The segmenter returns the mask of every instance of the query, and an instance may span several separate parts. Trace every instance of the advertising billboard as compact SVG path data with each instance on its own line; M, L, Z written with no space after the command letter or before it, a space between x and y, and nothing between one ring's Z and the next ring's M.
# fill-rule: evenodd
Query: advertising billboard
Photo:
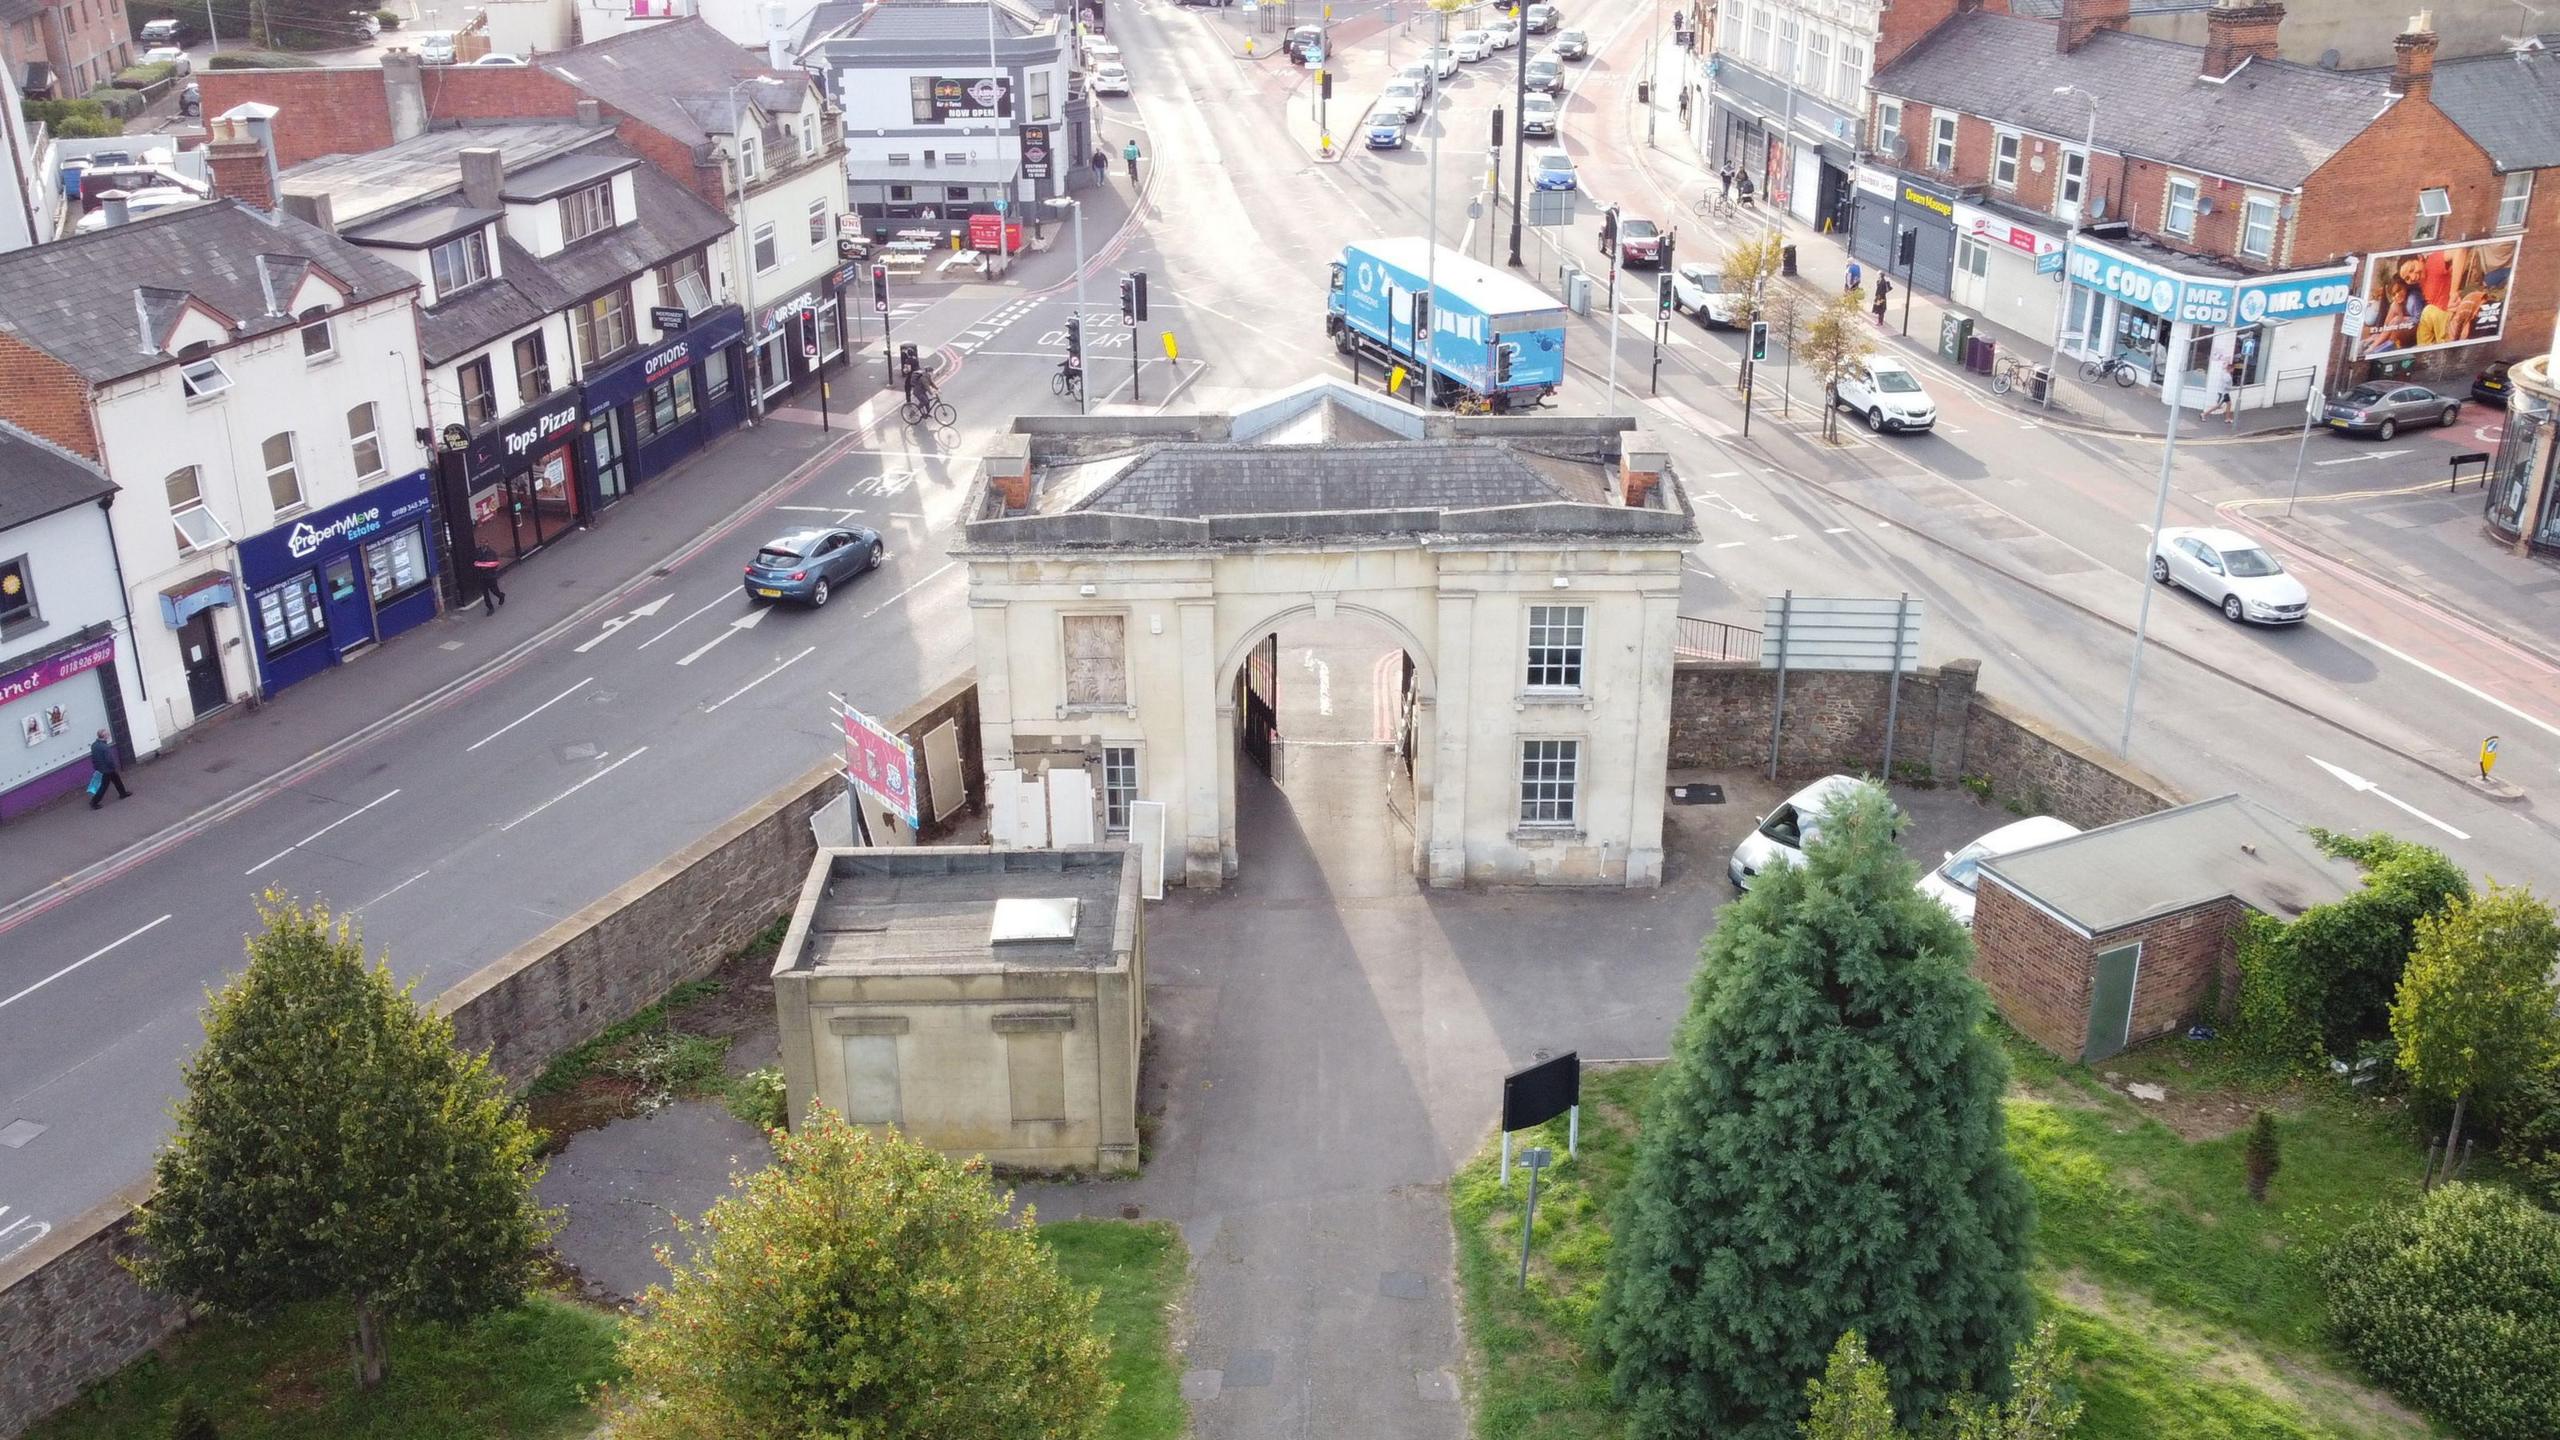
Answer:
M2364 302L2365 328L2357 353L2360 358L2415 353L2502 339L2508 294L2521 243L2515 236L2390 251L2368 258L2358 293Z
M1005 77L915 77L915 84L925 91L926 106L917 119L934 123L969 119L1012 118L1013 108L1010 78Z
M847 744L847 774L852 782L895 811L912 830L918 825L918 808L914 785L915 763L911 748L898 736L866 714L847 706L841 713Z

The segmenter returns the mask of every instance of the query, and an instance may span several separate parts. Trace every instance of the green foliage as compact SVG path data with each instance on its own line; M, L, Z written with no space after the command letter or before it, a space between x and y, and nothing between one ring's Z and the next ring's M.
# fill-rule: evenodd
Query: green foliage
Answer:
M1991 777L1977 774L1960 777L1959 784L1979 802L1987 804L1993 799L1995 784Z
M1708 1433L1748 1440L1791 1436L1810 1380L1841 1333L1855 1328L1890 1376L1898 1409L1917 1415L1992 1377L2027 1325L2026 1251L2033 1206L2005 1149L2001 1099L2008 1067L1981 1025L1986 1006L1964 931L1914 888L1915 869L1892 840L1893 808L1880 791L1867 789L1809 852L1806 866L1772 870L1723 913L1707 944L1671 1061L1650 1098L1633 1179L1620 1196L1600 1332L1634 1440Z
M671 1287L652 1287L624 1339L631 1400L614 1425L618 1440L726 1440L739 1436L818 1440L1094 1440L1113 1398L1103 1342L1092 1332L1096 1298L1067 1284L1034 1235L1028 1206L1017 1225L978 1161L957 1164L899 1135L852 1127L821 1110L801 1130L777 1135L775 1165L741 1178L704 1220L705 1240L689 1260L661 1251L674 1276Z
M255 70L289 68L319 68L319 62L271 50L257 49L230 49L213 54L205 62L206 68L213 70Z
M368 967L353 923L287 902L271 890L259 904L265 928L248 940L248 966L208 1004L205 1045L182 1070L187 1090L174 1109L174 1133L155 1161L156 1191L137 1213L144 1250L134 1269L147 1283L229 1314L258 1317L295 1302L344 1298L356 1308L359 1378L369 1387L383 1376L382 1319L464 1320L521 1303L549 1223L533 1199L536 1138L484 1059L455 1049L451 1021L419 1006L383 963Z
M2416 945L2389 1013L2398 1064L2416 1091L2437 1099L2491 1098L2550 1064L2555 1052L2554 993L2549 976L2555 955L2560 955L2560 928L2550 907L2527 891L2493 886L2484 897L2459 899L2441 914L2422 918L2416 926Z
M1829 1356L1822 1376L1806 1384L1808 1414L1796 1427L1801 1440L1904 1440L1890 1399L1885 1368L1870 1357L1856 1330L1843 1333Z
M2370 1373L2472 1440L2546 1440L2560 1433L2560 1220L2502 1189L2456 1182L2437 1188L2415 1206L2388 1208L2352 1229L2326 1257L2332 1339Z
M176 1402L170 1407L167 1440L220 1440L219 1428L196 1395L190 1391L181 1394Z
M2253 915L2239 945L2241 1034L2263 1053L2306 1064L2353 1055L2360 1042L2385 1033L2393 996L2414 943L2416 922L2470 893L2468 876L2441 852L2377 832L2359 839L2314 829L2311 835L2327 853L2355 862L2365 870L2363 887L2337 901L2308 908L2288 924Z
M2500 1149L2501 1157L2529 1194L2545 1208L2560 1213L2560 1068L2546 1067L2534 1073L2518 1086L2503 1111L2506 1117Z
M43 100L21 99L22 115L31 122L43 124L52 135L58 138L96 138L123 134L123 122L92 100Z
M784 1076L778 1067L766 1066L737 1077L728 1084L725 1097L730 1112L744 1122L766 1131L780 1130L787 1125L788 1111Z
M130 65L113 76L116 87L139 92L167 80L176 72L174 64L166 62Z
M110 115L129 120L139 115L147 106L147 98L137 90L117 87L95 87L83 98Z
M1037 1228L1038 1241L1052 1252L1069 1287L1098 1294L1092 1325L1111 1347L1107 1373L1118 1392L1100 1431L1100 1440L1178 1440L1188 1432L1188 1411L1180 1390L1182 1363L1172 1344L1169 1325L1188 1270L1179 1231L1165 1222L1082 1221L1048 1223Z
M2009 1364L2009 1396L1995 1404L1970 1396L1958 1397L1952 1410L1951 1440L2064 1440L2076 1432L2085 1407L2070 1395L2073 1355L2063 1345L2058 1324L2049 1318L2018 1346Z
M2281 1167L2280 1145L2276 1120L2272 1111L2261 1109L2256 1114L2244 1152L2244 1160L2247 1190L2253 1202L2264 1203L2270 1182Z
M702 997L720 992L717 981L704 980L681 983L660 1000L556 1057L527 1089L532 1098L565 1092L595 1073L612 1073L664 1088L675 1078L700 1078L700 1058L680 1055L671 1023L671 1013ZM630 1054L634 1049L650 1052L648 1060L633 1060ZM713 1056L711 1069L717 1071L721 1056Z
M387 33L399 29L403 22L404 17L396 11L385 9L374 11L374 17L381 30Z

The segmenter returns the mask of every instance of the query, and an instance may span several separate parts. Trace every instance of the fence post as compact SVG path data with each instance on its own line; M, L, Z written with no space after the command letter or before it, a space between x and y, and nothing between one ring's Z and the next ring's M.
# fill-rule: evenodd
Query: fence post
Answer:
M1892 764L1898 713L1899 681L1908 607L1908 593L1904 592L1898 601L1883 750L1883 781L1889 787L1893 779Z
M1769 773L1773 782L1778 776L1787 673L1788 643L1792 595L1790 590L1783 593L1778 628L1779 641L1775 696L1773 710Z

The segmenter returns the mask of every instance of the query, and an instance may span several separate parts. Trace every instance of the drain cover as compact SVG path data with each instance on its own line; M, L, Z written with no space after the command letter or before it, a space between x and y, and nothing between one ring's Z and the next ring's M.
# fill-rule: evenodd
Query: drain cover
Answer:
M1669 787L1669 796L1675 804L1691 805L1696 804L1723 804L1725 799L1721 785L1697 783Z

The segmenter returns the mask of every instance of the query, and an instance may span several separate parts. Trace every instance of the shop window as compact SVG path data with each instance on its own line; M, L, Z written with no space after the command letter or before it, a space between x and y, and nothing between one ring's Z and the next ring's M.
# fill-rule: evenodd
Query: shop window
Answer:
M257 592L253 597L253 611L267 653L272 656L316 638L326 629L319 598L319 587L316 572L304 571L286 581Z
M180 554L189 554L229 539L227 532L205 504L199 467L189 465L173 471L163 481Z
M359 481L380 475L385 469L379 435L376 404L364 401L345 412L351 451Z
M660 304L681 307L691 314L706 309L711 304L703 255L699 251L677 257L658 269Z
M2018 178L2023 140L2020 134L2003 132L1995 137L1995 154L1992 173L1992 182L1997 188L2014 189Z
M808 243L813 247L822 245L827 241L830 216L830 206L824 197L809 201L807 214L808 232Z
M209 346L202 341L181 350L179 371L183 393L189 401L203 400L222 393L231 387L231 377L209 353Z
M21 555L0 562L0 637L13 637L41 627L43 623L36 601L29 558Z
M1138 750L1132 746L1106 746L1103 750L1103 779L1104 819L1106 831L1115 836L1126 836L1130 821L1130 806L1138 797Z
M371 597L377 606L397 600L423 587L429 579L426 562L426 548L422 528L413 525L386 538L368 543L363 549Z
M716 400L728 395L732 384L729 351L725 348L714 351L704 359L702 366L706 398Z
M2501 231L2520 230L2526 226L2534 176L2533 170L2519 170L2505 175L2497 213L2496 228Z
M1579 741L1571 739L1532 739L1521 741L1519 823L1525 827L1572 827L1578 819Z
M560 201L564 243L573 242L614 227L615 222L611 180L566 194Z
M2239 249L2242 255L2261 260L2271 259L2274 247L2277 218L2277 202L2271 197L2252 195L2244 203Z
M1932 170L1951 171L1955 163L1957 144L1957 116L1942 113L1934 116L1930 163Z
M2198 182L2190 177L2170 176L2166 183L2162 229L2168 234L2184 238L2194 234L2199 205L2200 191Z
M769 273L778 268L778 246L776 228L772 223L765 223L754 228L752 244L754 269L757 274Z
M314 306L302 311L300 337L302 351L308 363L315 363L333 358L335 353L332 327L325 306Z
M582 363L592 368L634 344L627 289L618 288L578 305L572 310L573 331Z
M635 401L632 407L636 429L642 442L651 440L691 418L697 412L691 371L680 369Z
M1119 707L1128 704L1125 650L1125 617L1117 615L1071 615L1063 618L1066 704L1072 707Z
M518 382L520 403L530 403L550 391L552 387L547 358L547 348L542 332L536 331L519 338L513 343L513 354Z
M2525 528L2524 511L2534 476L2533 464L2543 432L2550 426L2550 416L2540 398L2519 390L2511 395L2509 410L2487 487L2486 514L2502 530L2514 532ZM2545 496L2545 515L2552 514L2555 502L2560 502L2560 491Z
M2233 356L2239 363L2237 382L2242 387L2260 385L2268 378L2265 372L2271 334L2265 325L2242 328L2235 332Z
M485 354L456 366L456 378L466 427L476 428L489 422L496 415L491 362Z
M303 506L303 491L300 483L293 431L271 434L261 445L267 487L274 510L280 516Z
M1587 607L1576 605L1533 605L1529 607L1525 684L1532 691L1580 691L1583 687L1584 642Z
M2419 191L2416 221L2413 230L2413 240L2419 243L2432 243L2440 238L2445 218L2450 214L2449 190L2439 187L2430 187Z
M487 243L483 231L475 230L467 234L435 246L430 252L431 271L438 303L455 293L489 278Z
M2077 218L2085 198L2088 180L2088 154L2080 150L2064 150L2061 155L2057 192L2058 213Z

